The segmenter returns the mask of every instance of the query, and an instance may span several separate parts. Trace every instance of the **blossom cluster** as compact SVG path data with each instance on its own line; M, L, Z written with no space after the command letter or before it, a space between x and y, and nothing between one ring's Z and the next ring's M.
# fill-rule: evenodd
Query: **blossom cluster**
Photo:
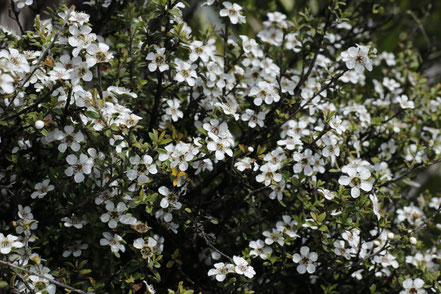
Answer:
M328 19L313 18L308 10L295 20L280 12L268 12L255 37L237 34L239 25L247 26L247 11L238 2L206 1L204 8L215 12L222 26L198 33L185 22L183 2L157 0L121 5L122 13L113 16L106 31L94 28L90 14L63 7L49 20L36 19L34 29L21 37L0 27L1 35L9 45L0 50L0 135L2 152L1 203L12 207L0 225L0 267L6 266L14 277L7 286L25 293L53 293L65 283L91 293L145 290L148 294L168 289L179 279L202 292L221 287L229 293L250 293L266 287L276 293L294 289L332 290L341 285L371 283L383 292L426 293L425 286L441 292L438 280L441 252L437 236L441 227L440 211L441 197L417 189L413 173L440 161L441 134L437 117L441 103L439 88L427 86L412 64L413 54L378 52L367 34L355 26L339 1L331 1ZM110 4L88 1L94 9L107 9ZM18 10L34 1L15 1ZM181 282L176 293L185 293Z

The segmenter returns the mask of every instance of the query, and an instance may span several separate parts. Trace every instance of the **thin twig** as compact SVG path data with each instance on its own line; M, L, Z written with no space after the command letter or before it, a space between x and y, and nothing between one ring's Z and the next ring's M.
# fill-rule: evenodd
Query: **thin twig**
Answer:
M49 46L46 48L37 61L37 62L28 77L21 83L21 87L23 87L31 78L37 70L38 69L41 62L46 58L49 53L50 50L55 44L60 35L67 23L68 22L64 22L57 32ZM16 94L11 100L4 112L4 114L8 113L8 111L12 105L17 96ZM68 11L66 18L68 19L70 15L70 13L74 10L71 7Z
M0 259L0 264L1 264L10 268L13 269L19 270L27 273L33 275L37 276L43 279L47 280L51 283L69 290L75 292L75 293L86 294L84 291L74 288L66 284L60 282L54 279L48 277L42 274L37 273L21 267L15 265L5 261L1 260Z

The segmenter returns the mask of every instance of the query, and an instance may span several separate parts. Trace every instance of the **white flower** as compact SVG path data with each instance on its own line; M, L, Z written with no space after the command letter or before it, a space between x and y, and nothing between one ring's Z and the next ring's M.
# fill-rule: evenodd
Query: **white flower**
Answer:
M195 62L199 57L204 63L208 62L209 59L212 54L210 48L206 46L200 41L194 40L190 45L191 52L189 56L190 61Z
M73 47L75 47L72 52L72 54L74 57L78 56L79 52L83 49L87 49L92 43L96 39L96 35L93 33L91 33L92 29L91 27L84 25L83 25L79 27L76 25L72 25L69 27L69 31L72 35L72 36L68 38L68 43Z
M311 150L310 149L306 149L303 153L299 152L295 152L293 155L293 159L297 162L293 167L293 171L296 173L300 173L303 172L306 176L310 176L312 175L314 170L313 171L312 165L314 165L314 157Z
M54 135L55 139L62 141L62 143L58 146L58 150L63 154L66 150L69 146L71 150L75 152L79 151L80 147L80 143L84 141L84 136L80 131L76 133L74 133L75 128L69 125L64 127L64 134L62 131L58 130Z
M71 75L72 69L67 70L66 68L62 67L55 67L54 69L49 72L49 79L52 81L63 80L67 80L71 78Z
M13 248L21 248L25 245L22 242L18 241L18 237L10 234L6 236L3 235L3 233L0 233L0 253L3 254L9 254Z
M297 224L297 221L292 219L291 216L287 215L283 215L282 218L283 221L278 221L276 224L276 229L280 232L285 234L292 238L296 238L299 237L299 236L294 229L294 228Z
M0 86L1 90L5 92L6 94L10 94L13 93L15 89L13 83L14 83L14 79L7 73L4 73L1 69L0 71Z
M278 183L275 183L271 185L272 192L269 194L269 198L273 200L277 198L278 201L282 201L283 199L283 192L285 188L285 180L284 182L283 179Z
M50 284L48 280L39 276L34 275L30 275L29 278L31 281L31 286L33 289L35 294L55 294L56 290L56 286L54 284ZM53 279L53 276L49 274L45 274L46 277Z
M80 56L79 56L72 58L73 72L71 72L71 78L73 81L73 83L76 83L81 79L85 81L91 81L93 77L93 76L92 72L88 69L92 66L89 62L84 62Z
M34 199L38 197L38 198L42 198L49 192L53 190L54 190L54 186L49 184L50 183L50 179L46 179L42 182L37 183L34 187L36 191L35 191L31 194L31 198Z
M403 282L403 286L404 290L401 291L400 294L424 294L428 293L423 289L424 285L424 281L422 279L418 278L414 280L413 281L410 277Z
M144 184L149 181L148 174L155 174L158 172L157 167L153 162L153 158L150 155L146 154L142 156L142 158L138 155L133 156L129 158L130 163L134 166L132 169L126 171L127 177L131 180L137 180L139 184Z
M276 172L278 167L272 164L268 163L263 165L259 168L262 173L256 176L256 181L259 182L264 182L265 185L268 186L273 182L271 181L279 182L283 179L281 174Z
M18 9L22 9L23 7L32 5L33 4L33 0L14 0L14 3L16 3Z
M67 256L68 258L71 254L75 257L77 257L81 256L83 250L85 250L88 248L88 244L86 243L82 243L81 240L77 240L63 252L62 256L66 258Z
M72 226L78 229L84 228L83 227L86 223L87 225L87 221L83 220L79 218L74 215L73 215L69 218L70 217L65 217L60 220L64 222L64 226L67 227L72 227Z
M263 127L266 114L268 113L268 111L264 111L260 112L257 114L252 110L251 109L247 109L246 108L245 113L242 114L241 119L244 121L248 121L248 123L249 127L254 128L258 125L261 127Z
M114 234L112 237L112 234L108 232L104 232L103 234L104 238L100 239L100 245L104 246L108 245L111 247L111 251L113 252L117 252L120 251L125 252L125 246L122 244L121 244L123 240L122 237L117 234Z
M360 230L359 230L355 228L350 231L346 231L342 233L342 238L347 241L352 248L358 248L358 247L360 243Z
M347 176L344 175L340 177L338 181L340 185L349 186L351 187L351 196L354 198L358 198L360 195L360 189L367 192L371 191L373 186L372 182L368 180L371 176L371 173L367 167L360 165L354 161L354 162L350 164L343 167L341 170L349 175Z
M7 49L9 50L1 50L0 53L0 59L6 59L6 61L5 62L1 64L1 68L4 69L8 69L13 72L20 73L25 73L30 72L30 67L25 55L20 53L17 49L11 48Z
M292 50L297 53L301 51L302 44L297 40L297 33L290 33L285 36L285 45L288 50Z
M151 237L148 237L147 243L143 238L138 238L134 240L133 245L135 248L139 249L141 254L144 259L149 259L156 253L160 254L160 248L158 248L162 245L155 239Z
M175 99L170 99L166 102L168 106L165 111L167 116L170 118L175 122L179 120L179 118L183 118L183 112L179 110L180 106L180 102L181 103L179 99L173 98Z
M369 196L372 202L373 208L373 212L376 216L379 221L381 217L379 210L380 210L380 206L378 200L378 199L375 194L375 193L371 194Z
M345 247L345 243L343 240L339 240L334 242L334 247L335 247L334 251L337 256L342 256L347 259L348 259L349 261L350 257L348 250Z
M280 100L280 96L277 91L276 86L265 81L259 81L256 86L250 89L249 95L255 97L253 101L253 103L257 106L259 106L264 102L269 105Z
M74 175L74 179L76 183L80 183L80 182L84 181L84 175L90 174L93 165L91 161L85 154L81 154L79 159L75 154L71 154L66 157L66 161L72 166L68 167L65 171L66 176L70 176Z
M207 144L207 148L209 151L213 151L215 152L215 156L217 160L222 160L225 158L225 154L226 154L231 157L233 156L233 152L231 148L233 145L232 140L222 139L224 138L220 138L215 142L216 141L211 141Z
M253 278L256 273L254 270L254 268L248 264L248 263L244 258L236 256L233 256L233 260L235 264L235 265L234 269L237 274L244 275L249 278Z
M259 240L254 241L250 241L249 246L253 249L250 251L250 255L253 256L258 256L263 259L267 259L267 255L271 254L272 252L272 248L270 247L266 247L264 241L259 239Z
M169 70L169 66L166 61L165 50L165 48L160 48L155 45L153 47L156 52L157 53L151 52L149 52L145 59L150 61L149 66L148 64L149 71L153 72L157 70L157 69L161 72L168 70Z
M345 62L348 69L354 69L358 73L363 73L365 67L368 71L372 71L372 62L369 58L368 54L371 46L365 46L357 45L357 47L351 47L346 51L342 52L341 55L343 62Z
M346 128L342 123L342 121L340 117L338 116L336 116L331 119L329 124L331 128L335 130L339 135L343 134L346 130Z
M251 169L253 168L253 164L255 164L255 161L249 157L246 157L241 160L236 162L234 166L240 171L242 172L247 169Z
M397 96L396 100L400 105L402 109L415 109L414 102L410 100L409 99L407 95L402 95L398 97Z
M179 60L175 60L176 66L176 73L173 79L179 82L183 82L185 81L191 87L195 85L197 77L197 73L196 72L189 63Z
M224 9L221 9L219 13L221 17L226 17L228 16L231 22L231 23L235 24L240 23L245 23L246 21L245 17L243 16L241 11L242 7L236 3L232 4L231 2L223 2Z
M104 63L109 61L113 58L113 54L109 51L109 47L107 44L103 43L98 43L98 45L94 44L91 44L91 45L87 47L87 52L90 56L87 57L87 63L91 66L95 65L95 63Z
M325 198L329 200L333 200L335 196L334 197L335 193L329 190L325 189L318 189L318 192L322 194Z
M117 227L118 221L122 222L122 217L123 212L127 209L125 203L121 202L118 203L116 207L115 208L115 204L111 201L109 199L106 203L105 208L108 211L100 216L100 220L104 223L108 223L109 228L113 229Z
M232 264L225 264L222 262L214 264L214 269L210 269L208 272L208 275L211 276L215 275L216 280L220 282L224 281L228 273L232 273L234 272L233 267L234 269L234 265Z
M272 232L266 231L265 230L262 234L266 237L265 240L265 244L270 245L271 245L275 242L282 246L284 245L284 238L281 233L280 231L275 228L274 228Z
M90 15L87 14L83 12L71 11L68 20L73 23L79 23L77 24L82 25L85 23L89 22Z
M310 274L314 273L316 269L316 265L313 263L318 260L318 256L316 252L310 252L310 248L306 246L302 246L300 249L300 254L296 253L293 256L293 261L300 264L297 267L297 271L301 274L303 274L307 272Z
M178 202L179 196L172 192L166 187L162 185L158 190L159 193L164 196L161 200L160 205L163 209L170 207L173 209L178 210L182 207L182 203Z
M382 84L386 87L392 92L399 88L400 86L400 84L396 81L393 79L386 77L383 80Z

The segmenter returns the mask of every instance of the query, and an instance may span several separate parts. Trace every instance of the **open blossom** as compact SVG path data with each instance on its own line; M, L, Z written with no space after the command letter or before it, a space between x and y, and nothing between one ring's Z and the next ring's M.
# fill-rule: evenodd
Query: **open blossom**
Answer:
M338 240L334 242L334 247L335 247L334 251L337 256L342 256L347 259L349 260L350 258L349 250L346 248L345 247L345 242L342 240Z
M284 244L284 238L281 233L278 229L275 228L271 231L273 232L265 231L262 234L266 237L265 240L265 244L270 245L274 244L272 243L277 243L281 246L285 245Z
M272 164L268 163L263 165L259 168L262 173L256 176L256 181L259 182L263 182L266 186L270 185L272 181L279 182L283 179L281 174L276 172L278 167Z
M169 66L166 59L165 52L165 48L160 48L155 45L152 47L154 48L156 52L149 52L146 57L146 60L149 60L150 62L148 66L149 71L153 72L157 70L161 72L163 72L169 69Z
M82 49L87 49L92 43L96 38L96 34L92 33L92 28L88 26L84 25L80 26L73 25L69 27L69 32L73 35L68 38L68 42L72 47L76 47L72 50L72 54L75 58L79 54Z
M209 58L212 56L212 52L209 47L209 46L204 45L201 41L194 40L190 45L191 52L189 56L190 61L195 62L199 57L204 63L208 62ZM215 39L210 39L213 40Z
M113 55L109 50L110 47L106 44L104 43L100 43L96 44L92 44L88 46L86 50L89 55L87 58L87 63L91 66L95 65L97 63L102 63L109 62L113 57Z
M32 287L35 294L43 294L47 293L48 294L55 294L56 292L56 287L54 284L50 284L49 280L39 276L34 275L30 275L29 278L31 282L29 287ZM44 276L53 280L54 278L53 276L48 273L43 275Z
M282 217L282 221L278 221L276 224L276 228L279 232L284 234L292 238L296 238L299 237L299 236L294 228L296 225L297 227L297 221L292 219L292 217L288 215L283 215Z
M54 190L54 186L52 185L50 185L50 181L49 179L45 179L44 181L37 183L34 187L35 191L31 194L31 198L33 199L38 198L42 198L49 192Z
M370 46L365 46L357 45L357 47L351 47L346 51L342 52L341 55L343 62L345 62L348 69L354 69L358 73L363 73L365 67L368 71L372 71L372 62L368 56L370 48Z
M9 94L13 93L15 89L13 83L14 83L14 79L7 73L4 73L1 69L0 71L0 89L7 94Z
M179 99L173 98L175 99L170 99L166 102L168 106L169 107L165 109L166 115L167 117L171 118L171 120L175 122L179 120L181 118L183 118L183 112L179 109L180 107L180 103L181 103Z
M244 113L242 114L241 119L244 121L248 121L248 123L249 127L254 128L258 125L261 127L263 127L266 114L268 113L268 111L264 111L257 113L250 109L246 109Z
M104 232L103 235L104 238L100 239L100 245L105 246L107 245L111 247L111 251L113 252L117 252L120 251L125 252L125 246L122 244L121 244L123 240L122 237L117 234L112 235L112 234L108 232Z
M424 281L422 279L418 278L414 280L413 281L410 277L403 282L403 286L404 290L401 291L400 294L425 294L428 292L427 291L423 289L424 285Z
M250 240L249 247L253 249L250 251L250 255L253 256L258 256L263 259L267 259L267 255L268 255L272 253L272 248L270 247L265 246L265 244L263 240L260 239L255 241L251 241Z
M221 9L219 13L221 17L226 17L228 16L231 22L231 23L235 24L240 23L245 23L246 21L245 16L243 16L241 11L242 7L239 5L235 3L227 2L223 2L223 6L226 8Z
M225 154L226 154L231 157L233 156L233 152L231 148L234 145L232 140L225 139L221 138L217 139L219 140L214 141L210 141L207 145L207 150L215 152L215 156L217 160L222 160L225 158Z
M408 96L406 95L402 95L396 98L397 101L400 105L402 109L411 109L415 108L414 103L413 101L409 100Z
M107 223L109 227L109 228L113 229L117 227L118 223L118 221L122 223L123 223L123 213L127 208L127 207L124 202L119 202L115 207L115 204L111 201L109 199L106 203L105 207L107 211L107 212L101 215L100 219L103 223Z
M358 198L360 195L360 189L367 192L371 191L373 186L372 182L370 181L371 173L368 167L371 166L370 165L358 160L354 160L353 162L347 165L342 168L342 172L347 173L347 177L346 175L341 176L338 181L340 185L349 186L351 187L351 196L354 198Z
M133 245L135 248L139 249L141 254L144 259L149 259L154 256L153 255L157 253L160 254L160 250L161 251L159 247L161 246L159 242L154 238L150 237L149 236L147 242L142 238L138 238L134 240Z
M65 171L66 176L74 176L74 179L76 183L80 183L84 181L85 177L84 175L90 174L92 169L93 164L89 158L84 154L81 154L79 158L75 155L71 154L66 157L67 164L68 163L72 166L68 167Z
M82 243L81 240L75 240L73 244L68 247L63 253L63 257L68 257L71 255L73 255L73 257L77 257L81 256L83 250L85 250L88 248L88 244L86 243Z
M216 280L220 282L224 281L228 273L232 273L234 272L233 267L234 269L234 265L232 264L225 264L222 262L214 264L214 269L210 269L208 273L209 276L211 276L215 275Z
M83 219L81 219L74 215L70 216L72 217L64 217L60 220L64 222L64 226L67 227L73 227L77 229L79 229L83 228L84 225L87 224L87 221Z
M315 272L316 268L315 262L317 261L318 257L317 253L315 252L310 252L310 248L306 246L302 246L300 249L300 254L296 253L293 256L293 260L294 262L299 264L297 267L297 271L301 274L303 274L307 272L311 274Z
M62 141L58 147L58 150L63 153L66 151L67 147L70 147L71 150L75 152L79 151L80 147L80 143L84 141L84 136L80 131L76 133L74 133L75 128L69 125L64 127L64 132L63 132L59 130L54 134L55 139Z
M25 245L22 242L18 241L18 237L10 234L6 236L4 236L1 232L0 234L0 253L3 254L9 254L13 248L21 248Z
M14 4L15 2L18 9L22 9L23 7L32 5L33 4L33 0L14 0Z
M233 256L233 260L235 264L234 269L237 274L244 275L249 278L253 278L256 273L254 270L254 268L250 265L248 263L244 258L236 256Z
M185 81L190 87L194 86L197 78L198 77L196 72L192 67L192 65L186 62L180 60L176 60L178 61L175 61L176 65L176 73L174 79L179 82L183 82Z

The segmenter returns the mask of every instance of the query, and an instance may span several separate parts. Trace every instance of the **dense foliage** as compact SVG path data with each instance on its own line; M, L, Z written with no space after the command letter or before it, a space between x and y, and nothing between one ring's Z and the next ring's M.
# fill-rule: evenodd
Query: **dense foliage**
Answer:
M432 191L418 189L414 177L441 160L441 86L429 86L421 72L422 60L410 41L401 43L397 52L378 52L374 35L386 24L395 1L329 1L314 10L304 9L292 16L275 11L250 16L259 28L255 35L247 23L247 8L235 3L210 0L201 9L214 13L219 24L193 30L184 20L185 4L176 0L114 1L87 1L94 18L105 15L100 24L92 25L89 14L61 5L47 21L36 17L34 29L21 36L0 27L0 135L1 139L0 206L0 286L8 292L31 293L170 293L414 293L440 292L439 278L441 257L440 232L440 195ZM16 12L33 1L13 0Z

